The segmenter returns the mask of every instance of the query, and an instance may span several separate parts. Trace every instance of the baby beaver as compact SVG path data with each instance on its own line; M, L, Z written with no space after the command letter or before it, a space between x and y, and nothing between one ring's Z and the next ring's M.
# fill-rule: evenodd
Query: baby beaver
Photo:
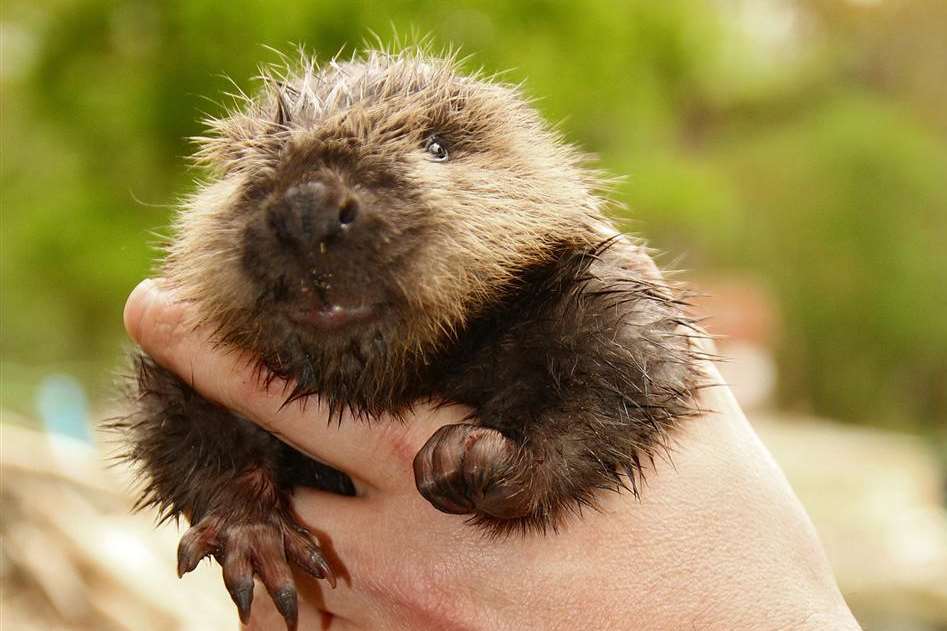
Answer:
M465 422L440 428L415 457L416 488L437 510L463 516L492 533L545 531L585 505L593 505L599 489L637 488L643 462L666 445L668 432L696 410L693 395L701 376L689 337L697 332L675 290L640 262L640 246L616 234L602 211L607 206L600 174L585 167L585 157L545 124L515 87L458 72L457 63L412 49L399 52L374 51L319 67L310 59L264 78L262 92L225 117L213 120L196 157L213 173L178 213L162 274L222 344L257 357L262 379L284 379L293 384L288 400L317 395L336 416L344 409L361 418L404 415L417 400L461 403L474 411ZM300 454L264 430L198 395L185 381L139 354L130 415L115 424L129 444L126 457L138 466L146 485L138 505L156 507L165 519L185 516L192 525L179 544L179 574L190 572L205 555L215 556L243 620L250 614L254 574L265 584L291 629L296 625L297 603L287 561L334 584L333 572L317 544L293 514L288 497L298 483L354 495L351 479Z

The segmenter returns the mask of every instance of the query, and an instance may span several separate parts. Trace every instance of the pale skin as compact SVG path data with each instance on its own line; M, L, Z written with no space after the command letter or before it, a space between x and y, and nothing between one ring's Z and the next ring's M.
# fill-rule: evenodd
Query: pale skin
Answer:
M125 325L131 337L156 361L187 379L200 393L266 428L296 448L351 475L359 492L356 497L342 497L306 488L295 491L295 508L319 539L341 579L336 588L300 575L300 629L369 630L633 629L638 630L696 629L730 631L860 629L840 593L811 522L777 465L759 440L726 386L703 389L701 405L707 411L677 432L669 461L657 460L638 501L628 492L600 494L600 509L568 522L557 534L491 540L459 516L439 513L416 492L412 467L414 455L439 426L460 420L463 409L419 406L404 424L392 421L327 423L317 402L281 407L285 397L279 383L265 390L243 356L211 345L207 331L185 325L189 307L176 302L153 281L144 281L131 295L125 308ZM286 627L264 591L258 589L248 630L279 631ZM714 366L707 364L711 378L718 377Z

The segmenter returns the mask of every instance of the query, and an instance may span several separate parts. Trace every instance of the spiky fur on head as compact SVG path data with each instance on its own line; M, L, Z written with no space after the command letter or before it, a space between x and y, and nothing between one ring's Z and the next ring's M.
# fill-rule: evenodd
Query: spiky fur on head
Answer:
M209 133L200 139L196 158L214 177L186 202L178 217L164 272L179 296L195 304L200 322L214 324L222 340L256 352L276 373L285 373L300 383L299 395L319 391L368 411L390 407L403 393L405 379L480 312L501 298L522 271L548 261L563 244L580 247L601 241L605 199L600 193L604 183L596 171L584 167L585 158L542 120L517 88L481 74L462 76L456 56L438 57L419 47L398 50L369 50L346 61L335 59L322 66L303 54L297 62L263 72L261 92L253 97L242 97L238 109L208 121ZM346 276L347 285L381 283L390 312L383 325L328 351L292 325L273 317L279 307L268 284L296 285L272 271L255 280L248 275L247 260L261 207L312 170L331 175L360 190L372 208L377 247L367 247L351 266L366 265L363 276ZM447 143L451 160L436 164L424 153L423 143L434 133ZM279 269L281 252L251 252L255 268ZM364 379L367 370L377 378Z

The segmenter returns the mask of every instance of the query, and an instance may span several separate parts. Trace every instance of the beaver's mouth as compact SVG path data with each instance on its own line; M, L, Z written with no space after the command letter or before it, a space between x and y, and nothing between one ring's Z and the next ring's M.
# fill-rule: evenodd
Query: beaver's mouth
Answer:
M288 317L296 324L325 331L334 331L360 324L365 324L374 320L378 317L381 305L376 303L364 304L343 304L324 301L320 299L316 299L297 306L288 312Z

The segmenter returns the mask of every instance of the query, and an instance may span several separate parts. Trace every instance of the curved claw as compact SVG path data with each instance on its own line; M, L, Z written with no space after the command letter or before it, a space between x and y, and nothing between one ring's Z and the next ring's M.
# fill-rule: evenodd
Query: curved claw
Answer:
M242 585L229 591L233 600L237 607L240 619L243 624L248 624L253 598L254 587L252 579L249 584Z
M217 532L212 522L204 519L187 531L180 541L177 552L177 573L179 578L195 569L202 559L214 553L217 547Z
M246 624L249 619L253 597L254 585L252 563L246 555L236 553L225 555L223 559L223 579L232 599L237 606L241 621Z
M288 559L312 576L318 579L326 579L332 588L336 588L336 578L321 549L312 540L311 535L306 531L301 529L286 534L284 541L286 555Z
M271 595L278 610L284 619L288 630L293 631L297 630L298 620L298 598L295 586L291 584L280 589L276 593Z

